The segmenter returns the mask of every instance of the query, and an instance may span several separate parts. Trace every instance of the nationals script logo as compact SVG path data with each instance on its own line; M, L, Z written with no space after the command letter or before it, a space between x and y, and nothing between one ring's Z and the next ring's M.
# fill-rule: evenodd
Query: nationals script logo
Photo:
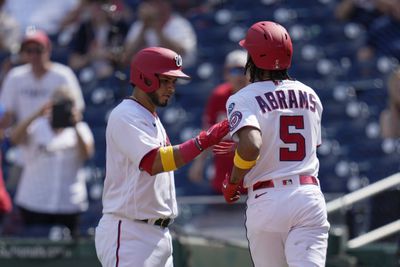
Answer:
M179 55L176 55L174 59L177 67L181 67L183 62L182 59L183 58Z
M229 121L230 125L230 131L232 131L238 126L242 119L242 113L239 111L235 111L235 113L234 111L230 117Z

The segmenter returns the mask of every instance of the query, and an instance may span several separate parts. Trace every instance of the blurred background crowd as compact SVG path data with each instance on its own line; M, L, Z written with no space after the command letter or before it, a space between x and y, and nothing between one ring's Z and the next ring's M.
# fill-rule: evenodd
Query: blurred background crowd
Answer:
M290 75L315 89L324 104L322 125L323 141L319 148L321 188L324 193L334 196L354 191L399 171L400 163L400 5L398 0L255 0L251 1L231 0L142 0L0 0L0 95L3 177L5 190L0 191L4 203L0 207L2 213L1 236L28 236L37 234L38 230L29 225L64 223L72 236L91 236L101 214L101 197L105 163L105 130L108 112L122 99L132 93L129 83L129 61L134 53L146 46L163 46L177 51L183 58L183 69L193 77L191 81L179 84L171 105L160 110L160 115L173 145L196 135L201 128L223 119L225 113L224 100L246 83L243 72L246 55L239 49L238 41L243 38L247 28L259 20L274 20L286 27L291 35L294 47L293 67L289 71ZM392 190L353 207L348 212L348 223L351 237L398 219L400 215L400 195L398 190ZM219 195L220 163L228 160L214 157L210 154L175 172L177 196ZM50 103L64 107L69 105L72 119L60 124L43 119Z

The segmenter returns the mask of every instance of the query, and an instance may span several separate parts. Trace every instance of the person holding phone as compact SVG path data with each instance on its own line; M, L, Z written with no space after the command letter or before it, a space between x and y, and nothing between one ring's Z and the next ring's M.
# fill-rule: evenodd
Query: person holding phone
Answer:
M46 33L32 26L27 29L20 46L20 50L18 56L23 64L13 67L6 75L1 85L0 94L0 103L4 110L4 114L0 120L0 128L5 129L13 127L28 119L48 101L59 86L64 85L68 87L72 94L75 102L76 108L83 112L85 105L81 88L78 80L72 69L65 65L51 59L52 51L52 42ZM10 161L10 166L7 173L7 187L14 193L20 178L25 161L26 151L26 147L22 144L11 148L16 156L15 159Z
M27 148L27 159L23 171L20 183L18 184L15 201L20 211L22 219L25 225L44 224L50 225L61 224L69 228L73 237L78 236L79 216L82 212L86 211L88 207L87 193L85 181L77 175L86 160L92 156L94 151L93 135L88 125L82 121L82 115L76 105L70 89L66 87L60 87L54 93L50 101L43 106L31 116L17 125L11 134L11 141L15 144L25 144Z

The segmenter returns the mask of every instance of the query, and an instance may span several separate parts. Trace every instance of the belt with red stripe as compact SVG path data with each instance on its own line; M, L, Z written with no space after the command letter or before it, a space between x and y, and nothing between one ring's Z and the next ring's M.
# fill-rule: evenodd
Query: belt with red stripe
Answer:
M316 177L307 175L300 175L299 177L299 181L300 185L310 185L308 184L318 185L318 180ZM271 188L275 187L274 182L273 180L267 180L265 181L260 181L253 185L253 191L264 188ZM291 183L291 179L293 178L291 178L286 180L284 179L282 180L282 184L285 185L290 185Z

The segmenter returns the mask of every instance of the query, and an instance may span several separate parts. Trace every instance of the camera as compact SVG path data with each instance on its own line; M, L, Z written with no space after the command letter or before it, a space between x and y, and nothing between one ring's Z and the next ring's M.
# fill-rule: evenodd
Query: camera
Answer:
M71 100L64 100L54 104L52 108L52 117L51 124L53 128L62 128L69 127L74 125L73 121L72 110L73 104Z

